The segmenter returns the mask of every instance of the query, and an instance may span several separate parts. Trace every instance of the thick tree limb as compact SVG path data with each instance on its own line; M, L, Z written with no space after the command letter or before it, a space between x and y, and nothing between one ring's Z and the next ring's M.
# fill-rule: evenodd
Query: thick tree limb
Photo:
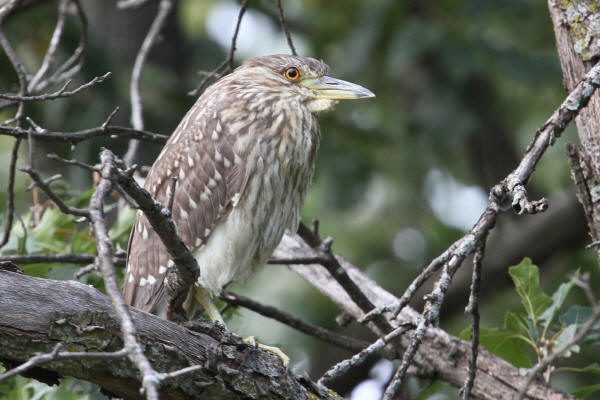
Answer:
M594 65L593 61L600 57L600 36L593 24L599 14L594 2L589 2L578 0L567 3L559 2L555 0L548 0L548 6L554 29L557 45L557 49L562 70L564 85L568 91L572 91L579 81ZM600 93L594 93L590 98L588 106L580 112L575 121L581 145L580 147L571 146L568 151L576 181L577 194L587 219L593 242L600 240L600 204L598 200L598 189L600 185ZM596 247L597 257L600 259L600 248ZM577 170L585 172L577 177Z
M287 399L341 399L332 392L315 390L315 383L294 376L284 368L279 358L272 353L249 345L235 335L222 330L209 323L202 324L203 332L193 332L181 326L130 307L142 349L157 371L167 372L194 365L201 365L201 369L163 381L160 390L160 399L258 398ZM118 350L122 345L119 323L108 298L90 286L73 281L57 281L31 277L0 270L0 359L7 364L23 363L38 352L50 353L59 342L72 351L107 352ZM128 399L139 399L139 373L127 359L111 360L79 360L58 360L30 371L36 378L52 383L60 375L73 376L93 382L118 396Z

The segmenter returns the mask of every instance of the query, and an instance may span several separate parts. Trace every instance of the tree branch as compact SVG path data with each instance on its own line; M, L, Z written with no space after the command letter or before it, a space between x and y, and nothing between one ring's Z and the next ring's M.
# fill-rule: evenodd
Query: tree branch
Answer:
M132 177L115 167L112 171L114 181L130 196L134 199L165 246L176 267L168 273L167 296L167 317L171 320L178 320L180 315L183 315L182 305L188 293L191 286L196 281L200 270L194 257L181 238L177 234L175 225L171 217L171 212L165 207L154 200L148 192L140 187ZM111 151L104 149L103 154L112 155Z
M229 51L227 56L223 62L210 72L206 72L202 71L201 74L205 75L199 85L193 90L187 93L192 96L196 96L203 89L210 79L214 77L218 78L222 76L222 74L233 71L234 66L233 62L237 39L242 19L247 7L249 0L243 0L239 11L237 20Z
M449 383L456 387L461 387L467 377L471 351L471 344L455 337L438 328L430 327L427 331L413 361L417 373L428 378L434 377ZM482 399L510 399L517 395L526 378L521 375L518 369L502 358L492 355L480 347L478 357L478 374L473 386L472 395ZM329 298L343 311L358 319L365 314L352 300L342 287L332 278L325 268L318 264L310 265L292 265L288 267ZM382 288L356 267L336 253L340 265L361 288L377 308L394 302L399 299ZM312 254L311 248L298 237L286 234L273 256L279 258L306 257ZM549 399L553 400L576 399L571 396L540 382L533 382L526 393L532 399ZM396 319L387 319L396 326L401 323L416 323L419 314L410 307L405 307ZM411 340L406 335L400 337L403 346L407 346ZM376 327L368 325L374 332L378 332Z
M26 102L52 100L62 98L71 97L86 89L90 88L102 82L111 76L112 72L108 72L103 75L95 77L90 81L72 90L68 91L66 90L72 81L68 79L65 83L62 88L52 93L29 96L24 96L0 93L0 98L13 101Z
M0 262L10 261L16 264L27 264L50 263L88 264L95 262L96 255L92 254L80 254L66 253L64 254L38 254L16 255L6 255L0 256ZM123 267L125 263L125 257L116 255L112 258L115 265Z
M35 185L39 187L56 205L63 213L80 217L84 217L89 219L89 211L86 209L81 209L76 207L72 207L68 205L51 189L49 179L45 180L42 180L37 171L36 171L29 167L20 169L29 175L33 181Z
M315 325L310 324L288 313L271 306L264 305L246 297L235 293L228 292L221 295L221 299L233 306L241 306L258 313L268 318L271 318L309 335L341 348L356 352L360 351L369 345L370 343L340 334Z
M160 144L166 143L168 136L147 131L142 131L120 126L106 125L78 131L70 132L64 132L41 130L24 129L19 127L14 127L0 126L0 135L5 135L23 139L28 138L28 134L37 139L48 141L61 141L76 144L82 141L98 137L117 137L132 138Z
M159 9L144 40L136 57L132 72L130 87L131 117L131 122L134 129L139 130L144 130L143 115L143 107L140 92L140 81L144 65L150 50L156 41L161 30L172 7L172 0L161 0L159 4ZM129 143L128 149L126 153L123 157L124 162L128 165L133 163L139 144L138 139L132 139Z
M279 16L279 20L282 30L283 30L286 37L287 42L292 54L297 56L297 52L294 45L292 40L291 35L285 21L284 15L284 11L281 2L281 0L277 0L277 4Z
M342 399L333 392L315 390L316 383L291 375L275 354L247 344L242 339L207 322L198 322L202 330L195 332L150 314L128 307L137 329L140 347L157 371L164 372L164 377L169 378L169 372L179 371L179 376L161 381L160 400L174 400L208 398L263 398L267 392L271 399L289 400L299 398ZM6 364L25 362L36 353L50 353L59 342L73 351L112 352L121 348L122 342L118 320L109 299L94 288L74 281L59 281L36 278L0 270L0 360ZM30 370L29 374L50 383L55 382L57 377L69 375L96 383L116 396L128 399L140 399L140 377L130 361L123 358L115 360L56 360L42 367ZM197 365L202 368L183 374L179 369Z
M114 254L112 242L109 237L104 212L104 202L113 189L112 172L115 167L114 162L114 155L105 149L100 156L102 166L101 179L90 199L89 212L89 217L94 229L94 234L97 239L98 265L103 277L106 290L111 300L120 323L124 345L127 355L142 375L142 392L148 400L159 400L158 387L160 383L160 378L142 351L137 339L137 330L134 324L127 305L119 287L112 261Z

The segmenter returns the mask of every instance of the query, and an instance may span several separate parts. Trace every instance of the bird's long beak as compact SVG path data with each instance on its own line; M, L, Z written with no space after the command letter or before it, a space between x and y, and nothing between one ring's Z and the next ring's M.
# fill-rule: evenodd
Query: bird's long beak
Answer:
M349 99L370 98L375 97L375 94L369 90L359 85L349 82L327 76L322 76L324 77L313 79L306 79L301 82L301 84L314 91L317 99L321 99L340 100Z

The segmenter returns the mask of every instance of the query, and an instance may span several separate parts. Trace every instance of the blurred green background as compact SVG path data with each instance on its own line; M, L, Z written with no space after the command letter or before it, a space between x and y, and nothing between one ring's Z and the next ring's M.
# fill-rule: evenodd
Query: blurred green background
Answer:
M320 58L331 66L332 75L368 87L378 96L373 100L340 104L335 111L320 116L323 136L315 180L302 214L306 223L318 217L322 236L334 236L334 248L392 293L400 294L420 269L468 230L486 205L488 189L513 169L538 126L544 122L565 96L552 27L545 2L522 0L363 1L285 0L282 5L299 54ZM540 268L541 286L549 294L577 268L592 274L592 283L598 287L598 267L593 252L583 250L588 238L584 219L575 198L565 156L564 143L578 140L572 126L541 160L530 186L530 195L549 198L549 212L533 216L503 215L489 240L484 266L483 326L502 327L504 311L519 308L519 301L506 269L528 255ZM239 9L238 1L179 0L146 66L141 84L146 130L169 135L195 99L187 95L201 80L198 70L211 70L226 57ZM78 85L110 70L114 75L104 83L73 98L28 104L27 115L49 130L70 131L99 126L116 105L121 108L112 123L130 126L129 82L134 59L156 11L157 1L150 1L138 9L118 10L114 1L88 0L81 2L90 23L85 65L73 83ZM338 308L283 266L269 265L248 282L234 286L233 290L290 312L313 323L372 341L371 333L354 323L342 329L335 324ZM317 377L334 363L351 355L246 310L239 310L227 324L242 336L256 335L262 343L278 344L291 358L294 371ZM57 1L45 1L14 14L5 25L8 37L30 72L36 71L45 52L55 23ZM275 0L251 1L242 23L235 58L236 65L253 56L290 52L280 28ZM46 176L62 172L66 197L91 186L92 177L81 169L69 168L45 157L47 151L95 164L101 145L123 156L128 141L106 138L75 145L38 142L37 163ZM376 360L335 382L334 389L355 399L374 399L391 370L391 363L380 363L372 370ZM463 311L468 299L470 265L466 263L455 279L444 308L441 327L456 335L471 323ZM0 206L4 213L8 165L13 138L2 136L0 140ZM78 43L80 26L70 17L57 59L65 60ZM78 266L25 267L26 273L71 280ZM5 55L0 53L0 93L17 91L17 79ZM26 216L32 203L32 193L25 191L30 179L17 171L17 211ZM590 381L588 375L560 373L553 382L566 391ZM454 399L458 390L437 383L419 398ZM161 147L143 143L135 162L151 166ZM600 352L594 347L567 362L583 366L598 359ZM404 388L407 398L415 398L427 383L413 379ZM48 252L34 236L26 245L27 252ZM83 240L62 250L94 251ZM124 244L128 228L120 226L115 236ZM17 251L17 238L2 250L6 254ZM13 109L0 110L0 122L12 116ZM569 302L586 303L575 292ZM22 145L20 165L26 162L26 148ZM97 284L97 274L81 279ZM419 309L422 292L412 305ZM69 240L85 233L64 236Z

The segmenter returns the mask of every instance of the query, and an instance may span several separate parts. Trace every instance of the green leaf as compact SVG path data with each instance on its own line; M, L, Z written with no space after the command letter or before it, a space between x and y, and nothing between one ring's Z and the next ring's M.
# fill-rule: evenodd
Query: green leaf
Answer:
M600 363L596 362L596 363L591 364L580 370L583 372L586 372L595 374L600 375Z
M531 367L532 363L527 354L526 350L528 341L523 337L512 332L504 331L496 329L489 329L480 327L480 345L492 353L505 359L518 368L527 368ZM461 332L460 337L464 340L470 340L471 336L471 328L467 328Z
M41 400L49 397L53 391L52 387L49 386L41 382L35 380L31 380L23 387L25 390L30 389L33 391L33 395L31 396L30 400Z
M562 327L565 328L570 325L580 326L587 322L592 315L592 308L578 305L574 305L564 314L559 317ZM588 333L585 338L581 343L584 344L594 344L600 342L600 321L595 323L591 330Z
M577 325L581 325L585 323L591 316L593 312L591 308L589 307L579 305L575 305L570 307L568 311L559 317L559 322L560 320L562 326L565 327L573 324Z
M44 213L40 222L34 229L30 230L29 234L35 238L35 243L43 249L55 253L68 252L67 232L75 228L74 223L70 220L70 216L64 214L59 210L55 208L47 208Z
M533 264L529 258L525 258L519 265L510 267L509 272L527 314L535 326L540 316L548 307L552 301L550 297L543 293L539 285L539 271L537 266Z
M102 400L108 398L100 392L99 387L91 383L70 377L59 379L59 385L49 386L33 379L17 376L0 383L0 398L14 400ZM3 369L0 364L0 373Z
M571 341L575 335L577 330L577 325L573 324L565 328L560 333L554 340L552 351L555 352L564 345ZM578 344L572 346L563 353L561 357L569 357L573 354L571 352L578 353L580 349Z
M597 362L582 368L570 367L567 368L563 367L561 368L564 370L579 372L591 373L593 374L600 375L600 363Z
M124 248L127 244L127 242L136 213L136 211L130 207L124 207L119 214L118 219L109 231L109 236L112 240L120 243Z
M596 384L592 385L586 386L572 391L571 394L579 398L582 398L590 394L600 390L600 384Z
M510 311L505 312L504 325L504 330L512 333L519 334L528 335L530 332L528 325L516 314Z
M539 319L543 326L547 328L551 323L558 311L562 306L567 296L574 284L572 280L561 284L556 291L552 294L552 302L550 306L543 312ZM575 274L576 278L579 274L578 270Z
M0 386L0 395L2 399L27 400L31 400L36 394L38 392L48 387L48 386L37 381L20 376L16 376L4 382Z
M81 232L74 230L70 240L69 247L68 251L72 253L80 254L84 253L91 254L95 253L96 247L97 242L95 238L89 234L89 230L86 229L84 232Z

